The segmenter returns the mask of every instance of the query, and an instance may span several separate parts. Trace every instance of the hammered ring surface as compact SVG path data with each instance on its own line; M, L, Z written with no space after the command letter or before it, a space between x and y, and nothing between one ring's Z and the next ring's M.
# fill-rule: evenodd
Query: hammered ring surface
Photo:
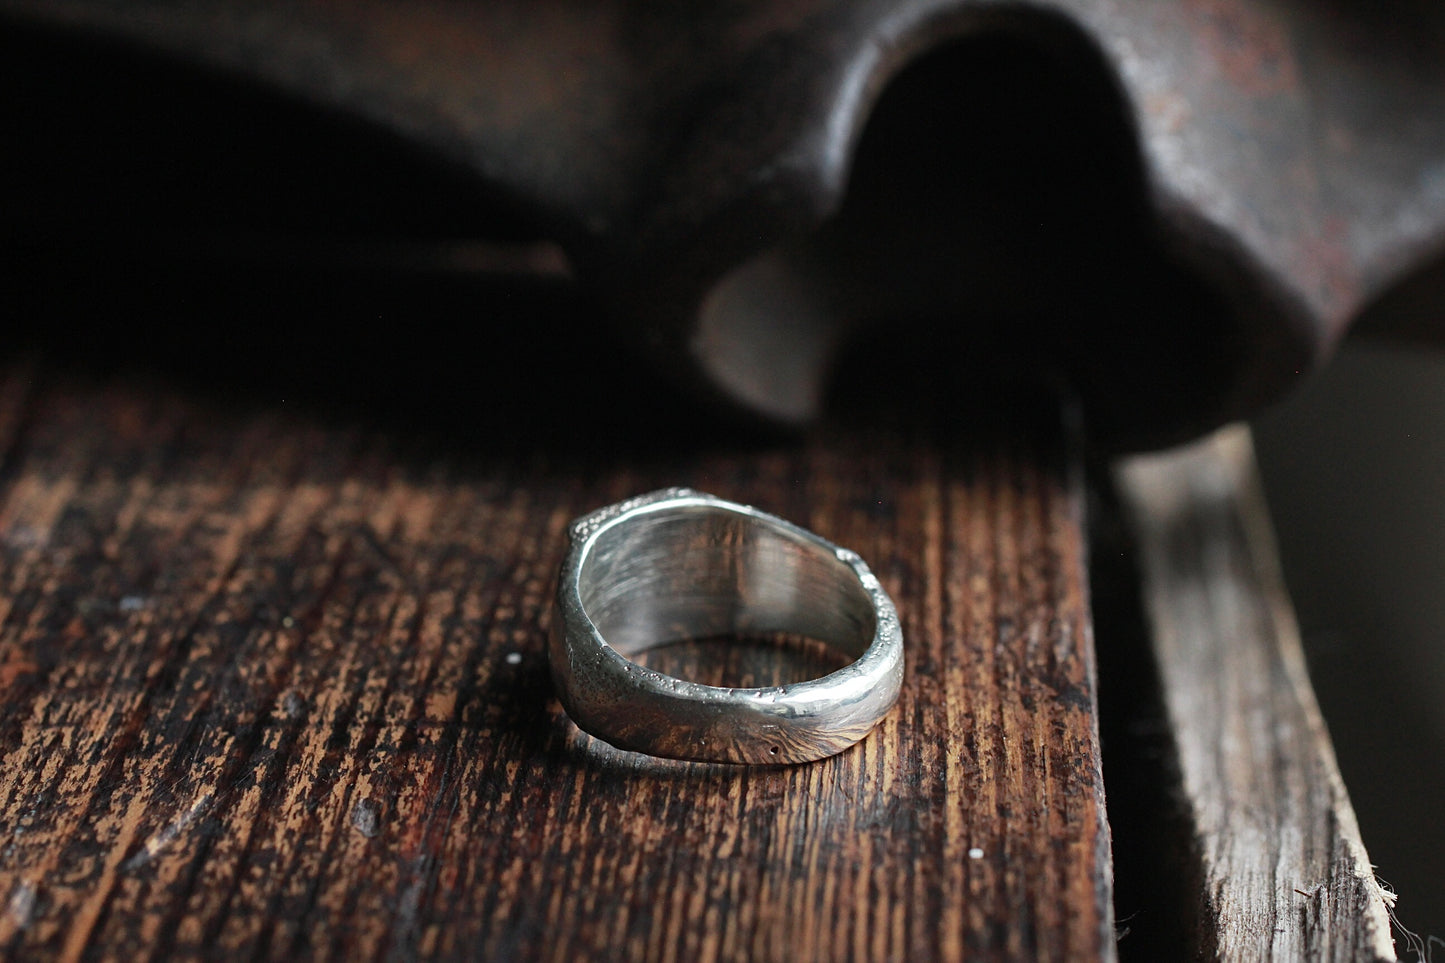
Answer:
M561 567L549 645L552 674L566 714L583 730L618 748L677 759L750 764L802 763L834 755L862 740L896 702L903 678L903 636L893 603L860 556L786 521L753 508L692 490L673 488L621 502L577 519L569 529L570 549ZM790 632L824 642L853 661L821 678L759 689L710 686L669 676L630 660L629 656L675 640Z

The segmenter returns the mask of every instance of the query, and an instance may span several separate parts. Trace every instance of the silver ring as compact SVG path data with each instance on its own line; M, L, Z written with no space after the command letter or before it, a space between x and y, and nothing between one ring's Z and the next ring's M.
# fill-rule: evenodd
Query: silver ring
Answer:
M553 678L566 713L583 730L619 748L677 759L754 764L799 763L832 756L863 739L896 702L903 675L902 633L893 604L860 556L770 514L699 492L674 487L618 503L576 520L570 528L571 548L561 568L549 646ZM723 688L670 677L626 657L671 641L747 633L798 633L829 644L855 661L819 679L766 688Z

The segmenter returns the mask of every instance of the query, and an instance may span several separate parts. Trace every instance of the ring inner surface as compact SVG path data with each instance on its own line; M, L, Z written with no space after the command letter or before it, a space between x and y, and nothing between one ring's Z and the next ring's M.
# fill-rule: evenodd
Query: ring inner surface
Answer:
M581 567L579 586L582 607L607 643L625 656L678 640L764 633L792 633L817 639L854 660L870 646L877 628L872 602L854 570L824 546L756 517L718 507L701 505L673 507L635 515L598 533Z

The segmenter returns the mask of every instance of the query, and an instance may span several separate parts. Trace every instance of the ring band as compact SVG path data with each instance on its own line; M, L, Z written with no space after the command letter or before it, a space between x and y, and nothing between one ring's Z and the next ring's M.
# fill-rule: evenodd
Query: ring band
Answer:
M903 675L902 633L893 604L860 556L772 515L699 492L675 487L621 502L578 519L570 528L571 548L561 567L550 637L550 666L563 707L579 728L619 748L676 759L755 764L799 763L832 756L863 739L896 702ZM752 633L797 633L826 643L855 661L819 679L760 688L715 687L671 677L629 660L627 656L672 641Z

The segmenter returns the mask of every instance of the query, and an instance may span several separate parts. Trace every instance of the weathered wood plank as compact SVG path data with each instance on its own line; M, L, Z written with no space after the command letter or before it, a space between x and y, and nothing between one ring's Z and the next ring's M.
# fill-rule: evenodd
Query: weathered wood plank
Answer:
M1185 449L1127 460L1116 473L1124 509L1132 523L1142 570L1144 599L1168 725L1178 760L1194 858L1199 861L1202 953L1218 960L1374 961L1395 959L1384 893L1374 877L1308 678L1295 619L1283 584L1247 429L1235 427Z
M266 407L221 408L169 390L59 378L43 371L0 380L0 753L0 946L10 958L123 959L233 955L251 958L732 959L1112 959L1113 931L1080 512L1058 429L1016 426L945 444L921 431L824 432L804 445L751 449L700 445L641 456L596 455L460 453ZM897 710L859 747L822 763L785 769L670 764L622 753L579 734L550 693L543 642L565 523L586 509L666 484L686 484L766 508L862 553L898 603L908 643L907 683ZM744 652L729 672L763 672Z

